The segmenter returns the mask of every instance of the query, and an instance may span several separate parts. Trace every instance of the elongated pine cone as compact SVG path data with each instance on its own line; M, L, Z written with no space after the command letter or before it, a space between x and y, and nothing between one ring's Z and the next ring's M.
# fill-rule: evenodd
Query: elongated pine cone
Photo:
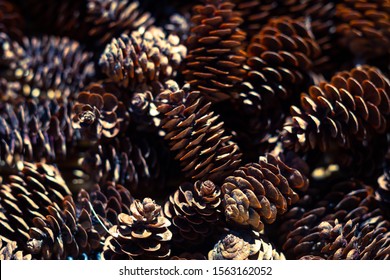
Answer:
M241 154L238 147L234 142L230 141L231 136L226 135L222 123L210 108L211 102L206 103L204 98L196 91L190 91L190 87L187 83L181 90L175 81L167 81L167 89L157 97L159 104L158 108L159 112L163 114L162 121L162 127L167 133L164 138L168 141L171 151L176 153L175 159L180 161L181 166L187 177L196 180L210 180L217 183L239 166L240 162Z
M24 250L28 235L29 228L33 225L33 219L36 217L44 218L48 213L47 207L52 205L61 204L65 196L70 195L71 193L56 167L42 163L32 163L24 162L13 169L9 171L9 175L0 178L0 203L2 208L0 215L0 231L2 236L10 240L17 241L20 249Z
M245 73L243 66L245 59L245 53L241 48L242 41L244 41L246 36L245 32L241 31L239 27L243 20L233 9L235 5L229 1L213 0L206 0L204 5L196 5L193 9L193 15L191 20L195 26L191 28L191 34L187 40L188 52L186 59L183 73L187 82L191 85L192 89L200 91L206 98L214 102L217 102L237 97L238 93L235 85L243 81Z
M20 85L19 90L19 94L26 96L47 98L49 99L74 97L88 82L95 74L95 70L91 52L87 52L79 43L66 37L43 36L42 38L34 37L30 38L24 37L21 44L11 40L6 34L0 32L0 64L4 69L4 76L10 81L18 82Z
M14 241L6 242L2 240L1 235L0 237L0 261L7 260L31 260L32 257L31 254L24 254L23 251L18 250L17 242Z
M249 163L235 171L232 175L226 178L221 188L223 196L223 204L227 220L242 226L249 226L254 229L259 231L264 228L264 222L271 225L276 219L277 215L284 214L291 205L298 201L299 197L297 191L305 191L308 186L308 179L297 170L286 165L279 159L268 153L265 157L260 157L259 163Z
M342 0L336 7L336 17L337 23L336 28L336 32L339 36L341 45L347 48L357 56L361 58L371 58L389 54L390 42L390 1L386 0L375 0L371 1L363 0Z
M102 72L108 76L112 80L124 87L130 90L134 90L138 87L144 84L150 84L153 82L164 81L170 78L174 78L180 65L186 54L186 47L180 43L179 37L175 35L166 36L162 28L152 27L143 33L139 31L134 31L129 35L123 34L118 38L114 38L106 47L99 61Z
M0 33L3 32L9 35L13 39L19 41L23 38L23 34L25 22L21 14L19 9L10 1L4 0L0 0Z
M165 216L171 220L172 225L170 229L173 233L173 242L178 243L188 249L188 246L190 246L203 243L205 239L211 235L217 222L220 220L221 214L219 207L221 203L220 194L220 189L210 181L198 181L193 184L189 183L181 184L178 190L173 195L169 196L169 200L165 203L163 211Z
M88 87L86 91L81 91L73 107L72 114L72 124L74 129L81 129L82 138L87 139L100 139L102 135L107 138L114 138L119 132L124 130L126 125L129 121L129 114L123 102L119 101L116 96L110 93L106 93L102 87L96 83Z
M119 223L110 229L110 235L106 240L103 253L105 259L163 259L169 257L170 253L170 243L172 235L168 228L171 224L169 220L162 215L161 207L149 198L144 198L143 201L135 200L130 206L130 214L122 213L118 215L118 219Z
M323 151L327 150L334 141L341 147L350 149L352 140L356 140L361 142L369 140L375 133L381 134L386 131L390 106L390 82L377 68L365 65L358 66L350 71L339 72L333 76L330 83L322 82L317 86L309 87L309 94L301 94L301 109L295 106L291 107L292 119L285 124L282 136L285 146L296 151L301 150L305 151L312 149L319 148Z
M248 231L236 232L232 232L227 234L220 239L215 245L213 249L209 252L208 257L209 260L285 260L283 253L280 253L275 250L271 244L263 240L262 236L256 231Z

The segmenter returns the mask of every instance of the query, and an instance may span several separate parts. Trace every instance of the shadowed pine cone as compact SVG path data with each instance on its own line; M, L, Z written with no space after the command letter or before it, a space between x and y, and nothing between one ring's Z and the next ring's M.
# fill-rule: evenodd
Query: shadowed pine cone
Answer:
M99 84L92 84L84 91L80 92L72 110L72 124L74 129L81 129L82 138L87 139L100 139L102 135L107 138L114 138L119 132L124 130L126 125L129 121L129 114L123 102L119 101L116 96L110 93L106 93L104 89Z
M243 66L245 59L245 53L241 48L242 41L245 40L246 34L238 28L243 20L233 9L235 5L229 1L213 0L206 0L204 5L196 5L193 9L193 15L191 21L195 24L191 29L191 34L187 40L188 52L186 59L183 73L187 82L191 85L192 89L199 91L210 101L217 102L237 97L238 93L235 87L238 83L242 82L245 74Z
M163 114L162 121L162 127L166 132L165 138L168 142L171 150L176 153L175 159L179 160L186 177L195 180L211 180L217 183L239 166L240 162L241 154L238 147L234 142L230 141L231 137L226 135L223 126L223 122L219 121L219 117L210 109L211 103L206 103L204 98L200 96L199 92L191 91L188 83L181 90L175 81L167 81L168 88L157 97L159 103L158 108L159 112Z
M36 217L44 218L48 213L47 207L51 205L60 204L66 195L70 195L71 193L56 167L42 163L31 163L25 162L12 169L0 178L0 203L2 207L0 218L0 229L1 235L10 240L17 241L20 248L24 250L25 242L27 241L29 228L33 225L32 221ZM2 169L0 166L0 174L4 174Z
M28 38L24 37L21 44L11 40L6 34L0 32L0 65L4 67L4 76L10 81L18 82L20 85L19 94L26 96L48 98L50 99L74 97L79 90L84 87L95 74L94 65L92 59L92 53L84 51L83 47L77 42L64 37L63 38L48 36Z
M173 195L170 195L169 200L165 203L163 211L166 217L171 220L172 225L169 229L173 232L173 242L178 243L183 247L188 248L190 246L203 243L205 239L211 235L217 222L220 220L221 212L219 208L221 203L220 194L220 190L210 181L198 181L193 184L189 183L183 183Z
M0 261L7 260L31 260L32 257L31 254L24 254L23 251L17 251L18 247L16 242L14 241L6 242L2 240L1 235L0 238Z
M113 81L130 90L134 90L144 84L150 85L153 82L164 81L170 78L174 78L180 65L186 54L186 47L180 44L180 39L175 35L166 36L161 28L152 27L143 33L139 31L134 31L129 35L123 34L118 38L114 38L106 47L100 58L99 62L102 72L108 76Z
M336 32L339 36L341 45L347 48L353 53L360 58L366 58L377 57L389 54L390 42L390 1L386 0L373 0L369 1L365 0L342 0L336 7L336 20L337 18Z
M164 25L164 29L170 34L176 35L180 38L181 42L185 42L188 37L188 35L190 32L190 25L191 27L190 19L190 15L189 13L179 14L181 13L176 13L172 15L171 15L169 19L169 22Z
M215 245L213 249L209 252L208 257L209 260L285 260L283 253L280 253L275 250L271 244L263 240L262 236L258 232L254 231L249 231L247 232L244 231L240 232L232 232L227 234L220 239Z
M221 188L223 196L223 204L227 220L242 226L249 226L256 230L261 231L264 227L264 222L269 224L273 223L278 215L284 214L291 205L298 201L299 197L296 191L305 191L308 186L308 179L297 170L286 165L279 159L269 154L265 157L260 157L259 163L250 163L236 170L233 175L226 178Z
M390 82L377 68L364 65L356 67L350 71L339 72L333 76L330 83L322 82L317 86L309 87L309 94L301 94L301 109L295 106L291 107L292 119L285 124L282 136L284 144L287 148L306 151L310 149L320 148L323 152L328 150L333 141L343 148L350 148L352 139L362 142L368 140L376 133L380 134L386 132L388 117L390 110Z
M4 0L0 0L0 32L3 32L7 34L12 38L20 42L23 37L23 32L25 23L23 18L18 8L10 1Z
M130 206L130 214L121 213L118 217L119 223L110 229L110 235L106 240L103 253L105 259L163 259L169 257L170 253L170 243L172 235L168 228L170 224L169 220L162 215L161 207L149 198L144 198L143 201L135 200Z

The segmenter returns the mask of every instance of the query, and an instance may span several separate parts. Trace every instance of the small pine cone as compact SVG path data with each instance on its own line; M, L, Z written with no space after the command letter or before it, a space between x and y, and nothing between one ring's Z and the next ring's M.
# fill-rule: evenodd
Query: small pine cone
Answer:
M265 157L260 157L259 163L250 163L236 170L233 175L226 178L224 184L222 185L223 203L227 220L239 225L245 226L249 226L256 230L261 231L264 227L264 222L270 224L276 220L277 215L284 214L291 205L298 201L299 197L295 191L302 190L306 190L308 186L308 179L297 170L286 165L279 159L269 154Z
M313 62L320 54L320 48L310 31L306 27L303 22L286 17L281 17L270 20L270 22L262 28L260 32L253 37L248 48L248 58L247 63L251 68L248 74L248 78L255 88L260 86L264 101L269 102L269 98L275 96L280 99L285 99L294 94L299 94L303 88L307 85L310 80L308 73L312 68Z
M123 102L119 101L116 96L110 93L106 93L100 85L96 84L93 84L88 87L86 91L82 91L79 95L73 107L72 118L72 124L74 129L81 129L82 138L87 139L100 139L102 135L107 138L112 138L118 135L120 131L125 129L126 125L129 121L129 115Z
M241 17L233 10L234 6L230 1L212 0L206 0L204 5L196 5L193 9L192 21L195 25L191 29L191 34L187 40L187 44L189 52L186 58L184 74L186 80L194 90L200 91L209 101L217 102L237 97L238 93L234 87L243 80L246 72L243 66L245 59L245 52L241 49L242 41L245 40L246 34L238 28L243 21Z
M160 127L161 121L157 107L155 101L153 90L147 89L145 90L136 91L131 97L129 109L132 121L136 124L138 130L149 132L155 132L158 127ZM163 91L161 89L159 92Z
M210 181L198 181L193 184L189 183L182 184L176 192L168 198L170 199L165 203L163 211L165 216L171 220L172 225L170 229L173 233L173 242L178 244L183 247L188 248L188 246L197 245L202 243L213 233L214 227L220 219L221 213L219 207L221 203L220 194L220 190Z
M276 251L271 244L263 240L263 238L258 232L254 231L247 232L243 231L241 232L231 232L222 237L215 245L213 249L208 253L208 259L211 260L284 260L285 258L283 254Z
M124 34L129 35L133 30L138 30L142 33L150 27L154 22L154 20L150 13L141 11L139 1L127 0L86 0L87 3L85 21L89 29L88 33L88 37L93 39L93 40L98 47L105 46L111 39Z
M80 209L76 206L71 196L66 196L62 202L60 208L57 204L48 206L47 211L50 213L44 217L35 217L33 220L33 225L28 232L30 237L27 243L27 250L38 259L59 259L80 258L82 254L89 254L93 251L101 251L102 245L100 241L101 237L97 231L93 226L92 221L91 212L84 208Z
M0 32L3 32L9 35L11 38L20 42L22 40L24 27L25 25L24 20L18 8L10 1L4 0L0 0Z
M197 91L191 91L188 83L181 90L175 81L168 81L167 84L168 89L162 92L157 98L159 103L158 108L159 112L163 114L162 119L162 127L166 132L165 138L169 143L170 149L176 153L175 159L180 161L181 167L187 178L194 180L210 180L217 183L239 166L240 162L241 154L238 147L234 142L230 141L231 137L226 135L223 127L223 123L217 119L220 117L210 110L211 102L206 103L203 97Z
M0 176L0 202L1 206L0 225L0 229L1 235L8 239L17 241L19 246L23 249L28 237L28 232L34 218L39 217L43 218L48 212L47 207L51 205L60 204L66 195L70 195L70 191L61 176L58 170L55 166L42 163L31 163L25 162L22 164L19 163L17 168L10 170L2 179ZM4 172L0 168L0 173Z
M390 2L387 0L375 0L371 1L363 0L342 0L336 7L336 17L337 23L336 28L336 32L339 36L341 45L347 48L358 57L363 58L371 58L389 54L390 42Z
M161 28L152 27L143 33L139 31L134 31L129 35L123 34L118 38L114 38L106 47L100 58L99 62L102 72L108 76L113 81L130 90L134 90L142 84L150 84L154 82L163 81L176 76L179 67L186 54L186 47L180 44L180 39L175 35L166 36Z
M4 75L10 81L16 81L21 84L19 95L48 98L50 99L74 97L77 92L87 84L90 79L95 75L94 65L91 52L86 52L82 46L77 42L64 37L43 36L42 38L30 38L24 37L21 44L11 40L6 34L0 32L0 65L5 66Z
M17 248L18 250L17 242L13 241L6 242L2 240L1 235L0 237L0 261L7 260L31 260L32 257L31 254L24 254L23 251L18 251Z
M364 65L356 67L350 71L339 72L333 76L330 83L322 82L317 86L311 86L308 94L301 94L301 109L295 106L291 107L292 119L285 124L282 138L285 146L296 151L319 148L323 151L328 150L333 142L344 148L351 148L350 141L355 140L362 143L377 133L382 135L387 129L387 119L390 112L390 82L377 68Z
M149 198L144 198L143 201L135 200L130 206L130 214L122 213L118 215L118 219L119 223L110 229L110 235L106 240L103 253L105 259L163 259L169 257L170 253L170 243L172 235L168 228L170 224L169 220L162 215L161 207Z

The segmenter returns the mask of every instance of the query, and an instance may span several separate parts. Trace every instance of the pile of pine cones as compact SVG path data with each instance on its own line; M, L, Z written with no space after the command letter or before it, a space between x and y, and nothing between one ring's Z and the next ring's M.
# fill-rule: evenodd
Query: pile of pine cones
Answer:
M0 0L0 259L228 259L232 260L325 259L390 259L390 0L196 0L190 1L156 0Z

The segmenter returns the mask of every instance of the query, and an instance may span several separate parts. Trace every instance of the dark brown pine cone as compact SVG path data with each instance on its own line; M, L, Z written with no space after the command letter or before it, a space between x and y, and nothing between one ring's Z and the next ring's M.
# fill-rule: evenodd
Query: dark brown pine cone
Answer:
M216 102L238 97L238 93L235 86L243 81L245 73L243 66L245 59L245 53L242 49L242 41L245 40L246 34L238 28L243 20L233 9L235 5L229 1L213 0L206 0L204 5L196 5L193 9L193 15L191 21L195 24L191 29L191 34L187 40L187 44L189 52L186 59L183 73L187 82L191 85L192 89L199 91L209 100Z
M20 83L20 90L19 94L26 96L37 97L41 97L50 99L74 97L80 89L84 87L95 74L94 64L92 60L92 53L84 51L84 48L77 42L64 37L43 36L42 38L33 37L31 38L24 37L21 44L11 40L6 34L0 32L0 65L4 67L4 76L10 81L14 81Z
M35 161L39 161L44 159L49 162L56 160L62 159L68 154L68 148L72 145L73 139L73 130L70 123L70 112L69 108L71 104L60 104L53 100L26 100L19 98L15 100L9 100L8 102L0 104L0 163L3 162L11 166L21 160Z
M390 110L390 81L376 68L365 65L356 67L350 71L339 72L333 76L330 83L322 82L317 86L310 87L309 94L301 94L301 109L295 106L291 107L292 119L285 124L282 136L285 146L296 151L301 150L305 151L312 149L319 148L323 151L328 150L333 142L344 148L350 148L352 139L363 143L377 134L385 133L387 126L387 121Z
M158 111L163 114L162 119L162 127L166 132L165 139L168 141L170 148L176 155L175 159L179 160L186 177L195 180L210 180L217 183L239 166L240 162L241 154L237 145L230 140L231 136L226 135L223 126L223 122L219 121L219 117L210 109L211 103L206 103L204 98L200 96L199 92L191 90L188 83L181 90L175 81L167 81L167 89L158 96Z
M25 24L24 20L18 8L10 1L4 0L0 0L0 32L3 32L7 34L12 38L20 42L23 37L23 32Z
M119 223L110 229L110 235L106 240L103 253L105 259L163 259L169 257L170 253L170 243L172 235L168 228L170 224L169 220L162 215L161 207L149 198L144 198L143 201L135 200L130 206L130 214L121 213L118 217Z
M28 232L34 218L37 217L43 218L49 213L47 207L51 205L61 204L64 197L71 194L66 184L55 166L42 163L31 163L26 162L18 164L15 168L8 171L0 168L0 173L4 177L0 179L0 203L2 207L0 218L0 231L2 236L10 240L18 241L19 248L24 249L28 236Z
M154 20L149 12L142 12L139 6L139 1L127 0L86 0L87 3L85 21L88 27L88 37L93 39L96 42L97 46L103 46L110 42L111 39L119 36L122 34L130 35L131 31L138 30L142 33L153 24Z
M118 38L114 38L106 47L99 60L99 64L103 73L107 75L110 79L125 88L130 90L134 90L144 84L149 85L154 82L164 81L175 77L179 67L186 54L186 47L180 44L179 36L173 35L166 36L161 28L152 27L143 33L140 31L134 31L129 35L123 34Z
M84 254L90 255L93 251L100 252L103 245L100 241L101 237L97 231L93 226L91 216L91 212L84 208L78 209L71 196L66 196L59 205L53 204L47 207L49 214L44 217L34 217L33 224L29 231L29 239L27 243L27 249L36 259L75 259L79 258Z
M305 191L308 186L308 179L297 170L288 166L279 159L268 153L265 157L261 157L259 163L250 163L236 170L233 175L226 178L221 188L223 196L223 203L226 219L238 225L245 226L249 226L258 231L264 229L264 222L270 224L276 220L277 215L284 214L291 205L298 201L299 197L296 191Z
M271 244L263 240L262 236L256 231L248 231L236 232L232 231L222 237L215 245L213 249L209 252L208 257L209 260L284 260L285 258L283 254L276 251Z
M336 32L339 36L341 45L347 48L353 53L360 58L371 58L389 54L390 42L390 2L387 0L374 0L370 1L364 0L342 0L336 7L336 20L337 18Z
M1 235L0 238L0 261L7 260L31 260L32 257L31 254L24 254L23 251L17 250L18 249L17 242L13 241L6 242L2 240Z
M83 139L100 139L102 135L107 138L114 138L120 131L125 129L126 125L129 121L129 114L123 102L119 101L115 95L108 93L98 84L92 84L84 91L80 92L73 107L72 114L72 122L73 128L77 130L80 129Z
M210 181L198 181L193 184L189 183L180 184L179 188L174 194L169 196L169 200L165 203L163 211L165 216L171 220L172 225L169 229L173 232L173 242L186 249L190 246L201 244L213 233L214 228L221 217L221 212L219 208L221 203L220 194L220 189Z

